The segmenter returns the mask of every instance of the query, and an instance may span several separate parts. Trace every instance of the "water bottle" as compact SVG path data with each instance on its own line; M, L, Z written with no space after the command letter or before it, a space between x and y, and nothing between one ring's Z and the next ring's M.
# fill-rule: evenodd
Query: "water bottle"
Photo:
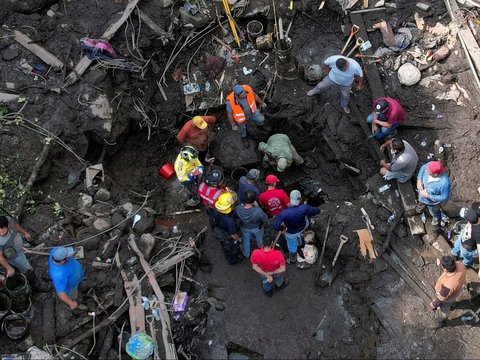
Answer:
M388 190L389 188L390 190L391 184L387 184L379 188L379 193L382 193Z
M424 213L422 211L421 218L422 221L425 225L426 221L426 217Z
M391 215L390 215L388 219L388 223L390 223L394 222L395 218L395 215L393 214Z
M461 319L461 321L465 323L470 321L473 320L473 316L462 316Z
M210 81L207 81L205 84L205 91L208 92L210 91L210 87L211 85Z

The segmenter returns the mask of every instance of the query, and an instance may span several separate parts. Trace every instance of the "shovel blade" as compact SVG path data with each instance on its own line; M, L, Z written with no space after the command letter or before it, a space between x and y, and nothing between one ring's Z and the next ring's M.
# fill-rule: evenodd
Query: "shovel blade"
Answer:
M328 265L326 265L322 270L321 272L317 277L315 281L315 285L322 287L330 286L332 283L337 274L337 270Z

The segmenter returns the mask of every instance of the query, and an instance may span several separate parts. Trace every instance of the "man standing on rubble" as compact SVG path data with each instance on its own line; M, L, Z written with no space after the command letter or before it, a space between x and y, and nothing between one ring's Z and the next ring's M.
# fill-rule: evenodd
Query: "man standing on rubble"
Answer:
M233 91L226 97L226 109L229 123L234 131L239 130L243 145L247 148L250 146L250 142L246 139L247 135L246 124L247 121L253 121L259 126L264 126L264 115L257 109L257 102L261 108L262 107L266 106L262 99L254 92L250 86L237 84L233 87Z
M252 190L255 194L255 202L257 199L261 192L259 187L257 183L261 172L257 169L252 169L248 171L247 176L242 176L239 181L239 186L238 190L239 198L240 203L245 203L246 199L245 195L247 191Z
M297 190L293 190L290 194L290 205L281 211L279 215L274 219L272 225L275 230L280 231L284 231L287 243L289 254L287 261L290 264L294 264L296 260L298 246L301 245L302 241L301 237L304 230L306 230L309 226L309 222L308 218L318 215L320 213L320 209L311 206L307 204L301 204L301 193Z
M89 308L82 304L78 304L76 300L78 296L78 286L82 280L84 275L82 266L74 257L75 251L73 247L56 247L50 252L49 261L49 272L56 291L58 296L64 303L68 305L71 310L78 310L85 311Z
M242 233L243 254L247 259L250 255L250 240L252 236L255 236L257 247L261 249L264 231L263 227L268 224L268 218L264 211L260 207L255 205L257 196L252 190L248 190L245 194L245 201L240 204L236 209L236 213L240 221L240 229Z
M288 207L290 200L286 192L282 189L277 189L276 185L279 181L278 177L274 175L268 175L266 178L267 190L259 195L258 202L260 206L264 209L269 217L273 217L279 214L284 208Z
M204 168L198 158L198 152L193 146L184 146L177 157L174 166L177 177L186 190L188 191L190 198L187 202L187 206L194 206L198 205L200 201L198 197L196 188L199 175L203 173Z
M200 152L204 152L207 150L209 142L209 138L211 131L211 127L217 120L215 116L195 116L190 120L186 122L182 128L178 133L176 137L179 142L183 145L190 145L196 148Z
M441 210L441 203L448 201L450 193L451 182L441 162L437 161L432 161L425 164L421 167L417 176L417 188L419 195L418 200L420 204L417 208L417 212L421 213L425 207L427 207L432 217L432 226L438 229L439 225L443 227L450 221L447 215Z
M314 96L332 87L336 87L340 90L341 96L340 105L343 111L347 114L351 112L349 107L350 93L355 77L358 78L357 90L361 91L364 86L363 72L359 64L353 59L340 55L328 57L324 62L325 66L323 70L329 74L311 90L307 94L307 96Z
M460 293L466 278L466 268L460 260L456 262L453 256L443 256L441 260L441 264L443 271L442 275L438 279L435 286L435 289L437 296L430 304L431 309L435 310L440 307L440 316L437 317L438 326L444 326L449 315L453 304L456 298Z
M23 274L24 274L30 284L35 291L45 292L50 290L50 286L39 279L35 273L31 265L25 255L23 248L24 243L23 242L22 237L27 240L31 240L31 235L21 226L14 221L13 218L5 216L0 216L0 263L6 270L7 277L12 277L15 273L15 268Z
M391 162L387 163L384 159L380 161L381 168L380 173L385 180L390 180L395 179L400 182L404 183L411 179L416 169L418 162L418 158L417 154L411 145L406 140L396 139L388 140L379 147L381 151L386 148L390 148L391 152Z
M282 172L294 162L298 165L303 164L304 162L303 158L298 154L295 148L292 144L288 136L284 134L274 134L268 139L267 143L261 142L259 144L258 149L265 154L263 159L263 163L265 167L269 165L276 166L277 172Z
M404 123L406 119L406 114L402 106L394 99L386 97L382 97L375 100L373 104L374 111L367 116L367 123L372 125L372 134L375 138L380 139L384 137L392 135L393 131L400 125Z
M286 268L284 256L281 251L274 249L272 239L270 236L266 235L263 239L263 248L254 250L251 257L251 261L253 270L260 274L262 281L262 285L265 295L269 297L273 296L273 283L279 289L286 287L287 283L285 277Z
M236 200L236 195L232 192L228 191L221 194L218 200L215 204L215 208L212 212L212 216L214 223L214 236L220 243L225 256L228 263L232 265L237 263L243 258L241 255L240 248L241 238L239 234L239 228L236 221L235 213L233 210Z
M453 248L451 252L455 257L461 257L465 266L473 266L473 258L478 255L480 248L480 219L477 212L474 209L470 208L465 211L464 217L468 222L456 238ZM479 271L479 277L480 275L480 269Z

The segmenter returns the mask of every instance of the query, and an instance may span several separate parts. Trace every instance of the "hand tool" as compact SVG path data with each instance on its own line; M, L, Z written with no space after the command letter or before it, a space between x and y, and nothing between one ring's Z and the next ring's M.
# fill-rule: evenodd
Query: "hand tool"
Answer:
M330 286L336 276L338 270L335 266L335 264L338 258L342 248L345 243L349 240L345 235L341 235L340 238L340 243L338 247L337 251L331 265L326 265L323 272L320 276L316 281L317 286Z
M355 51L358 48L364 43L364 40L362 38L358 37L356 41L355 45L346 56L346 57L350 57Z
M340 235L340 243L334 258L332 263L332 267L336 265L335 264L337 260L343 246L349 239L345 235L341 234L343 235Z
M350 34L342 50L341 49L341 54L343 55L351 41L354 35L358 32L360 28L357 25L353 24L351 29Z
M378 59L382 58L380 56L372 55L357 54L353 57L358 58L367 58Z

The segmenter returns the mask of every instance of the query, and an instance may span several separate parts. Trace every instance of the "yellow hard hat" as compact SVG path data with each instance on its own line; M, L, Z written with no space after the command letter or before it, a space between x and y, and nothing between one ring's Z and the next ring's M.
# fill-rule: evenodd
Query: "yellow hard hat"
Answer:
M232 207L235 203L237 199L236 193L232 191L227 191L219 196L218 200L215 204L215 206L219 213L228 214L232 211Z
M197 128L201 129L205 129L208 125L206 121L204 120L202 116L195 116L194 118L193 116L192 122Z

